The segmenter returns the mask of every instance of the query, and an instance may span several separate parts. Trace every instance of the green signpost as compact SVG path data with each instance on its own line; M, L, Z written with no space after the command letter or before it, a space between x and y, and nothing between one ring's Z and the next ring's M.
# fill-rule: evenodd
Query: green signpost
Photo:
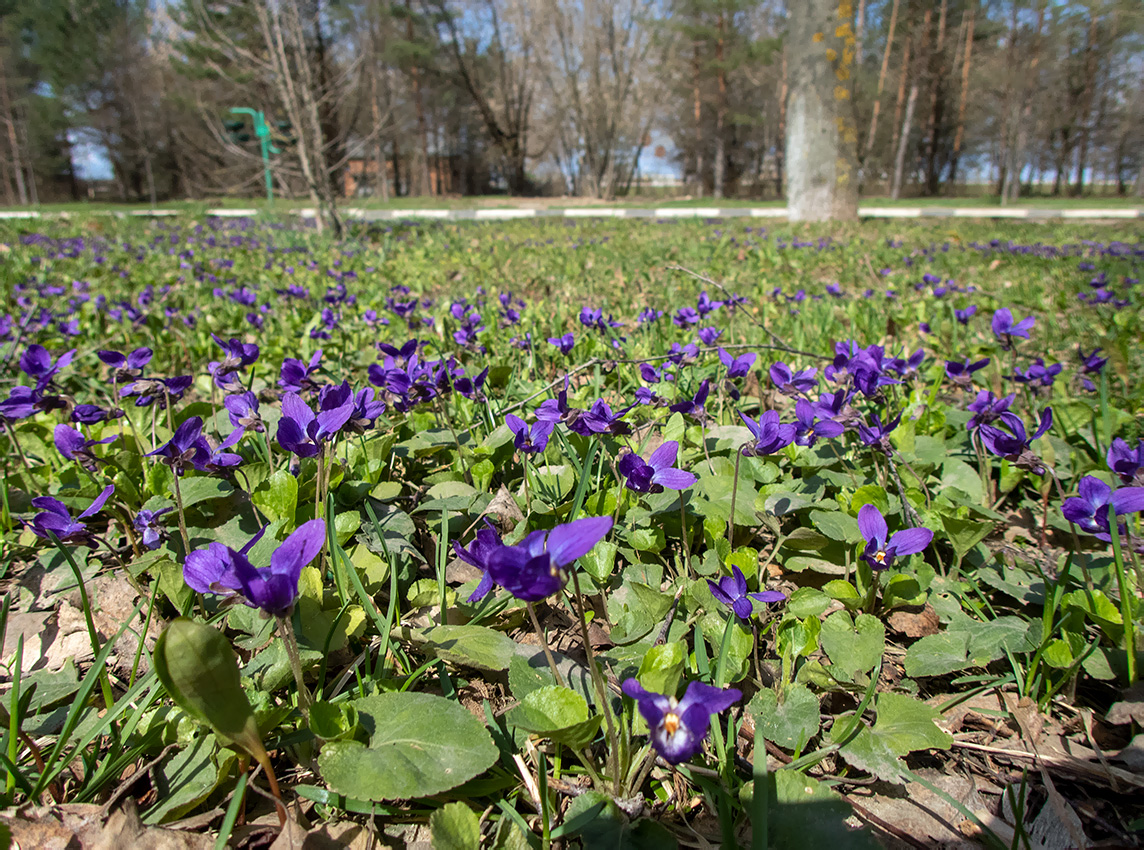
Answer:
M230 114L242 114L251 116L254 126L255 135L259 141L264 169L265 184L268 204L273 204L273 186L269 155L280 153L279 149L273 145L270 139L271 134L263 112L243 107L230 108ZM249 135L241 131L246 123L238 120L237 122L227 122L227 128L231 133L233 139L238 142L249 141Z

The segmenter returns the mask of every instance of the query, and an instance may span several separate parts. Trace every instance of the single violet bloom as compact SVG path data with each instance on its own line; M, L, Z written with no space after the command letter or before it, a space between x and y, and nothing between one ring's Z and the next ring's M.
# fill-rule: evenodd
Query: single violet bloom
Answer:
M1144 439L1140 439L1135 449L1130 448L1127 442L1119 438L1114 438L1108 450L1106 458L1109 468L1120 477L1121 481L1126 484L1134 482L1139 476L1140 471L1144 466Z
M629 678L622 683L623 693L634 700L648 726L651 742L655 750L669 763L678 764L689 760L702 752L704 741L708 733L712 716L721 713L742 698L742 692L735 688L721 689L696 681L690 682L682 700L645 690L635 678Z
M151 457L159 457L162 462L170 467L176 475L181 476L191 468L204 472L212 453L211 448L202 434L203 418L195 416L189 418L179 425L171 440L144 456Z
M992 454L1005 458L1019 467L1038 475L1045 475L1046 468L1042 460L1031 451L1031 443L1038 439L1047 432L1052 423L1052 407L1046 407L1041 415L1039 426L1031 436L1027 436L1023 421L1013 413L1002 413L996 421L1008 428L1008 432L993 425L982 425L978 430L983 445Z
M163 534L163 529L158 522L159 517L175 509L173 508L163 508L155 511L140 508L133 521L133 527L141 536L142 545L149 550L154 550L160 545Z
M31 504L40 511L31 521L23 523L38 537L49 540L49 531L60 541L85 541L90 539L90 535L85 524L80 521L86 519L100 511L114 491L114 485L108 484L90 506L73 519L68 509L61 501L49 496L45 496L33 498Z
M492 552L504 545L493 528L489 526L478 530L474 539L466 548L461 547L457 540L452 541L455 555L464 562L476 567L482 571L482 577L478 585L468 599L469 603L476 602L484 598L496 586L488 570L489 557Z
M614 413L609 405L602 399L597 399L587 411L579 411L578 415L574 416L568 424L569 428L574 432L586 436L593 434L600 434L625 435L631 433L630 425L620 420L632 407L624 408Z
M259 414L259 401L253 392L245 391L245 392L229 395L224 398L224 405L227 411L232 426L261 433L265 431L265 425Z
M809 368L794 373L785 362L779 361L770 367L769 374L772 381L778 391L786 395L797 395L809 392L818 386L818 381L816 377L817 369Z
M980 390L972 403L966 407L975 414L967 423L967 429L971 430L994 421L1009 409L1016 396L1013 394L997 399L988 390Z
M538 453L544 451L555 428L555 421L551 420L539 419L530 427L521 419L513 414L508 414L505 421L507 426L514 435L514 448L523 453Z
M958 386L967 387L971 385L973 373L987 367L991 361L988 357L972 363L966 358L965 362L946 360L945 375Z
M708 578L707 582L713 597L719 602L729 607L737 617L744 621L749 620L753 612L752 599L768 604L786 600L786 595L778 591L763 591L755 593L747 593L747 580L738 566L732 566L732 575L722 577L718 583Z
M319 399L319 411L317 415L295 392L287 392L282 398L282 415L278 422L277 440L283 448L299 457L315 457L319 452L321 443L332 439L346 424L354 412L355 400L346 382L340 387L325 387Z
M1035 323L1035 317L1029 316L1019 322L1014 322L1012 312L1007 308L1001 308L994 313L991 323L992 329L995 335L1001 343L1003 348L1007 349L1011 346L1013 337L1029 338L1029 331Z
M560 337L556 337L548 338L547 341L558 348L563 355L569 354L572 350L575 343L575 339L573 334L569 332Z
M653 452L646 462L637 454L633 452L623 455L618 462L618 470L625 479L625 486L635 492L644 493L659 493L665 489L681 491L696 483L697 477L693 474L675 467L679 446L677 441L666 441Z
M295 358L286 358L281 367L278 385L284 390L289 392L300 393L317 389L317 385L313 378L319 367L322 356L322 349L317 349L307 364Z
M888 437L899 425L901 418L901 413L884 424L877 413L871 412L869 416L869 424L860 420L857 423L857 429L860 441L866 446L877 449L887 456L892 455L892 448Z
M1082 530L1106 541L1111 541L1111 523L1109 511L1118 516L1144 511L1144 487L1122 487L1114 491L1109 485L1094 476L1083 477L1078 487L1079 496L1065 499L1061 509L1064 516ZM1123 535L1126 530L1124 524L1118 522L1118 530Z
M857 520L860 532L867 542L861 557L875 571L886 569L892 566L895 557L912 555L925 549L933 539L933 532L925 528L912 528L899 531L887 539L888 527L885 519L877 507L872 504L866 504L859 511Z
M89 470L93 470L98 459L91 450L94 446L110 443L118 439L118 434L101 440L87 439L81 431L64 424L57 424L53 433L54 442L61 455L70 460L74 460Z
M727 368L727 378L732 379L746 376L757 359L757 355L751 351L738 357L734 357L724 349L721 346L718 350L718 355L722 364Z
M955 310L955 317L958 322L963 325L968 325L970 319L974 316L978 309L976 305L971 305L967 307L968 308Z
M584 517L555 527L550 531L534 531L515 546L501 546L490 553L487 560L487 570L493 581L518 599L528 602L539 601L560 590L566 581L566 567L588 552L609 533L613 524L612 516Z
M762 413L758 421L754 421L741 412L739 415L750 431L754 439L753 443L749 442L740 449L741 453L746 456L754 456L774 454L792 443L796 436L796 426L792 424L780 423L778 410L769 410Z
M701 422L705 421L706 417L705 405L710 389L710 383L708 379L704 379L693 397L686 398L669 406L669 411L681 413L682 415L691 417Z
M301 572L319 553L326 540L326 522L316 519L304 523L280 544L273 553L268 567L255 568L245 556L258 537L237 552L218 542L211 542L206 548L188 554L184 567L184 581L196 592L238 597L245 604L273 616L285 616L290 613L298 596L298 584Z
M795 422L796 434L794 442L798 446L812 447L818 438L833 438L841 435L845 430L845 425L830 418L816 419L816 406L805 399L798 399L795 408L796 424Z

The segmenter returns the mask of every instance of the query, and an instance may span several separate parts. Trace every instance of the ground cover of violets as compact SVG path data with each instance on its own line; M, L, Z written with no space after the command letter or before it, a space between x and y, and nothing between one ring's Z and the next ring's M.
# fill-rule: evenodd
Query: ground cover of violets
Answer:
M2 703L3 825L26 847L51 835L148 835L161 846L300 846L309 832L348 846L518 847L817 846L1037 846L1053 835L1069 846L1132 845L1144 827L1140 637L1144 491L1140 333L1144 232L1139 225L869 224L798 229L740 221L414 224L364 228L335 245L302 225L232 220L113 223L81 219L0 229L5 306L0 321Z

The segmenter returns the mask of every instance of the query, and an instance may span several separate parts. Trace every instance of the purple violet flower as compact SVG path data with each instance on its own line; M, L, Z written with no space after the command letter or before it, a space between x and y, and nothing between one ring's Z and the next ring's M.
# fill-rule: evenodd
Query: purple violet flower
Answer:
M698 389L693 398L686 398L669 406L669 411L678 412L685 416L691 417L701 422L706 419L705 403L709 395L710 385L708 379L704 379L700 384Z
M1029 338L1029 331L1035 323L1035 318L1030 316L1014 324L1012 312L1007 308L1001 308L994 313L991 323L993 332L1006 350L1011 346L1013 337Z
M633 452L625 454L619 459L618 470L625 478L625 486L635 492L646 493L658 493L666 489L681 491L691 486L698 478L690 472L675 468L679 445L677 441L666 441L653 452L646 462L637 454Z
M780 423L779 411L773 410L764 411L757 422L752 420L740 411L739 415L752 434L755 442L745 444L740 450L744 456L754 456L774 454L793 442L797 433L795 425Z
M145 548L153 550L159 547L164 532L158 521L159 517L175 509L173 508L164 508L154 511L140 508L133 521L134 529L141 534L141 540Z
M496 586L488 570L489 557L492 552L504 545L494 529L490 526L478 530L474 539L467 548L462 548L457 540L453 541L454 552L461 560L481 570L483 574L479 584L468 598L468 603L476 602L484 598Z
M94 446L109 443L118 439L118 434L101 440L91 440L86 438L81 431L64 424L56 424L53 434L54 442L61 455L70 460L74 460L89 470L94 470L96 462L100 459L95 457L91 450Z
M689 760L703 751L703 743L708 733L712 716L721 713L742 698L742 692L735 688L721 689L696 681L690 682L682 700L645 690L634 677L623 681L622 688L625 695L635 700L641 714L648 725L650 738L654 749L669 763L676 764Z
M982 425L991 423L1008 410L1016 396L1012 394L998 399L993 396L991 392L982 389L977 395L974 401L967 406L969 410L974 412L974 416L967 422L967 429L972 430Z
M199 471L205 471L206 465L211 458L212 452L211 448L202 434L202 417L190 417L179 425L171 440L144 456L151 457L159 457L162 462L170 467L176 475L181 476L188 470L193 468Z
M30 522L24 523L35 535L43 539L49 539L49 532L53 533L60 542L71 540L79 541L91 539L85 524L79 521L98 513L114 491L114 485L108 484L88 508L73 519L67 507L61 501L49 496L33 497L31 504L42 512L35 515Z
M710 590L717 601L729 607L739 619L746 621L752 616L753 610L751 599L755 599L765 604L780 602L786 599L786 595L778 591L763 591L755 593L748 593L746 579L738 566L732 566L732 575L722 577L718 583L708 578L707 582Z
M1144 487L1121 487L1115 491L1107 484L1094 476L1083 477L1078 487L1079 496L1065 499L1061 509L1064 516L1082 530L1107 542L1111 540L1111 521L1109 517L1109 508L1117 516L1144 511ZM1118 531L1124 536L1126 530L1124 524L1118 523Z
M547 341L558 348L563 355L569 354L573 348L575 343L575 339L573 334L569 332L560 337L556 337L548 338Z
M818 369L810 368L794 373L785 362L779 361L771 366L769 372L770 377L776 388L781 393L792 396L807 393L817 387L818 383L816 376Z
M1123 483L1127 484L1135 481L1144 465L1144 439L1139 440L1138 445L1135 450L1131 449L1125 440L1118 438L1114 438L1108 450L1106 457L1109 468L1118 475Z
M547 446L556 424L554 420L538 419L530 428L523 420L513 414L508 414L505 421L507 426L514 435L514 448L523 453L536 453L543 452Z
M300 393L317 389L317 385L313 378L318 369L322 356L322 349L317 349L307 365L294 358L286 358L281 367L278 385L287 392Z
M984 368L991 362L990 357L972 363L966 358L965 362L947 360L945 374L955 385L966 387L970 386L973 373Z
M870 425L858 419L857 426L860 441L865 445L879 450L889 457L892 453L892 448L889 441L889 435L897 428L901 418L901 412L892 419L883 424L877 413L870 412Z
M319 453L320 443L331 440L348 422L355 409L355 400L346 382L340 387L325 387L319 399L319 411L317 415L295 392L287 392L282 398L282 415L278 422L277 440L283 448L299 457L314 457Z
M1030 444L1046 433L1052 423L1052 407L1046 407L1041 415L1039 426L1032 436L1027 436L1023 421L1013 413L1003 413L995 420L1009 428L1009 433L993 425L980 425L978 432L985 448L993 454L1005 458L1019 467L1038 475L1044 475L1046 471L1043 461L1031 451Z
M232 426L261 433L265 431L265 425L259 415L259 401L253 392L247 391L241 393L229 395L224 398L224 405L227 411Z
M845 426L839 422L829 418L823 418L816 421L816 405L804 399L798 399L795 406L796 426L796 434L794 442L798 446L812 447L818 438L834 438L845 432Z
M184 581L197 592L237 597L245 604L274 616L284 616L290 614L298 595L298 583L301 571L318 555L326 539L326 522L316 519L304 523L280 544L271 556L269 567L255 568L245 555L261 533L238 552L218 542L211 542L206 549L188 554L184 567Z
M550 531L536 531L529 534L518 545L498 547L488 554L487 571L494 582L507 590L516 598L528 602L539 601L560 590L566 581L566 567L588 552L609 533L613 524L612 516L584 517L555 527Z
M756 353L750 352L734 357L720 346L718 353L719 359L727 369L727 378L732 379L748 375L757 358Z
M888 528L885 519L877 507L872 504L866 504L859 511L857 520L860 531L867 542L861 557L875 571L890 568L896 556L907 556L920 552L928 546L934 536L931 530L924 528L905 529L897 532L887 540Z

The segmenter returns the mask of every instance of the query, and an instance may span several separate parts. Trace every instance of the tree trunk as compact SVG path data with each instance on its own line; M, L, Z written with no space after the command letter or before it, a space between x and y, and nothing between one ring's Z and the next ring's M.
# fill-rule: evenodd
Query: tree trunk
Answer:
M894 37L899 8L900 0L893 0L886 44L883 55L872 114L863 157L863 164L867 161L873 148L881 105L881 100L884 88Z
M1144 158L1141 158L1141 162L1135 183L1134 190L1135 197L1144 199Z
M909 35L907 25L907 34L904 47L901 70L895 106L895 113L892 128L892 135L889 153L893 156L898 147L901 123L906 100L908 75L911 57L912 40Z
M863 41L865 26L865 10L866 0L859 0L857 10L856 22L855 26L854 63L855 71L860 72L862 63Z
M905 110L905 114L896 157L891 192L891 196L895 201L900 198L905 160L919 88L916 84L911 86Z
M802 0L790 7L788 40L790 44L790 88L785 142L788 177L788 215L791 221L841 219L857 219L857 132L853 108L853 7L830 0Z
M925 154L925 166L926 172L925 193L931 196L937 194L938 182L938 170L936 162L937 150L937 137L940 122L939 107L939 91L942 81L945 77L945 46L948 0L941 0L936 48L930 61L930 101L925 136L926 141Z
M958 116L948 179L951 186L955 183L957 175L957 169L964 137L966 112L967 108L975 18L976 0L969 5L967 12L968 18L966 26L966 33L964 55L962 65L962 72L961 89L958 110Z
M775 188L777 197L783 197L785 176L785 146L788 86L788 73L787 52L784 44L781 53L780 86L778 102L779 112L778 131L775 146Z
M295 148L311 200L317 209L316 219L319 230L329 227L335 237L340 237L343 230L325 157L323 133L318 105L314 98L316 91L296 0L282 0L282 2L259 7L258 11L265 42L275 70L274 79L282 105L296 133Z
M898 143L891 193L893 200L899 199L902 187L905 157L909 142L919 89L919 80L916 74L911 85ZM918 65L920 70L927 52L930 26L932 22L932 8L927 8L923 20L920 49L918 53L919 60Z
M419 195L432 194L430 186L428 132L425 111L421 92L420 71L414 61L410 68L412 91L416 114L420 144L420 161L418 165L418 179L421 186L415 187L411 180L410 193ZM414 38L414 29L412 12L410 0L406 0L405 4L407 12L406 21L406 37L411 43Z
M716 112L715 145L713 168L713 196L720 199L724 197L725 166L726 162L725 143L725 126L727 107L727 94L726 71L723 65L724 59L724 45L725 17L721 12L717 21L718 36L715 47L715 55L717 66L718 99Z
M28 203L28 194L23 170L23 166L18 135L16 127L17 117L11 101L7 82L6 71L2 55L0 55L0 109L3 113L2 119L6 125L11 154L11 164L20 205L25 207Z
M696 194L702 195L704 184L703 136L702 127L702 106L700 84L700 71L701 67L700 52L700 41L696 39L693 43L692 74L693 113L694 128Z
M1016 142L1013 148L1009 168L1009 189L1007 196L1003 195L1002 203L1018 201L1020 194L1020 178L1024 165L1022 161L1028 145L1028 134L1033 121L1032 111L1039 63L1041 44L1041 35L1047 3L1041 1L1039 5L1033 37L1032 51L1027 76L1024 81L1021 98L1023 105L1018 125Z
M1084 190L1084 172L1086 165L1091 134L1091 117L1098 57L1096 41L1097 27L1097 16L1094 10L1089 10L1090 18L1085 47L1084 76L1084 86L1079 115L1081 132L1078 150L1076 181L1073 193L1078 196L1082 195Z

